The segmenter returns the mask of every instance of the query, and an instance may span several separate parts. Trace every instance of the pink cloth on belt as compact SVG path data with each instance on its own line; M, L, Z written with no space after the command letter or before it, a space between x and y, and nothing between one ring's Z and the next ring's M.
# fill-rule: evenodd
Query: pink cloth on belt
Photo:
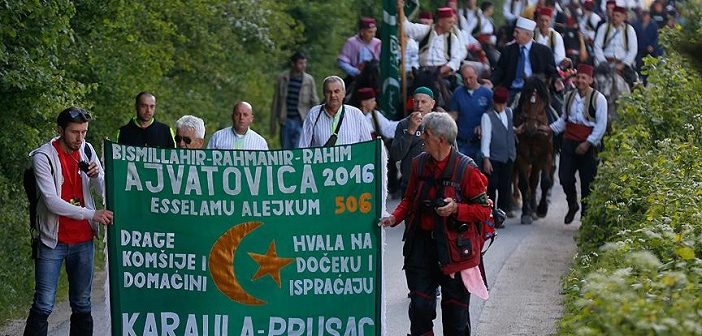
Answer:
M472 294L477 296L483 300L487 300L489 297L488 291L483 280L480 270L478 266L463 270L460 272L463 283L467 290Z

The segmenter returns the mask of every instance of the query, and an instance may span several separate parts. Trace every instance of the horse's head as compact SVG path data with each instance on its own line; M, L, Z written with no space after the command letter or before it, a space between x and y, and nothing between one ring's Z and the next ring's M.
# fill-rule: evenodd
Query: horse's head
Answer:
M524 134L529 137L533 137L542 133L538 130L540 126L549 124L547 113L550 101L550 96L546 85L539 78L531 78L526 81L520 96L517 110L520 112L516 118L518 125L524 125Z
M440 67L426 67L413 71L413 83L412 92L417 88L423 86L430 88L434 94L437 105L446 108L450 99L451 93L446 83L443 79L440 72Z

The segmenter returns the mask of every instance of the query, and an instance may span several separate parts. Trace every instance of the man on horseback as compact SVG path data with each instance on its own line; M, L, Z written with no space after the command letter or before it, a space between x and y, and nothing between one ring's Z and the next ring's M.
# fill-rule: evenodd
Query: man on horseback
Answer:
M556 133L565 132L561 151L559 169L559 178L568 202L568 211L564 220L564 224L570 224L579 209L575 183L575 172L579 172L581 187L582 216L586 210L586 204L582 201L590 194L590 183L594 180L598 162L597 153L607 126L607 100L602 94L591 87L593 80L593 67L586 64L579 64L574 82L577 90L571 92L566 96L562 115L545 130L551 130Z
M467 52L455 32L456 16L452 8L446 7L437 9L437 20L435 24L431 25L426 25L418 23L411 23L406 17L403 24L404 32L409 37L418 41L419 47L419 59L420 67L426 67L439 68L439 73L444 77L449 77L459 69L461 61L465 58ZM404 0L398 0L398 6L404 6Z
M505 47L496 66L494 67L492 75L492 82L495 87L500 86L506 87L510 89L510 94L509 105L511 105L515 95L524 87L525 79L537 74L546 78L556 78L556 86L562 88L563 85L556 68L553 55L550 49L546 46L538 43L534 43L534 30L536 26L536 22L520 16L514 31L514 40L515 42Z
M613 11L611 22L602 25L598 28L594 43L595 64L598 65L602 63L608 63L614 66L617 72L622 75L631 88L637 79L635 68L636 57L638 50L638 45L636 33L633 27L625 22L627 15L627 11L624 7L616 6Z
M359 20L359 33L347 39L338 57L338 65L347 75L344 86L349 87L353 81L361 72L366 62L380 59L381 44L381 40L375 37L377 27L375 19L370 17L364 17Z

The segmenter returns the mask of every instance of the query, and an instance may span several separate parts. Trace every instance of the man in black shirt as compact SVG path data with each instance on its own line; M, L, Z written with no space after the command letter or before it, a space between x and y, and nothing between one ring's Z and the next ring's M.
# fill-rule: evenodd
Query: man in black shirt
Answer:
M140 92L135 98L136 117L132 118L128 123L119 129L118 143L127 145L168 148L174 148L175 146L173 130L168 126L155 120L154 116L156 108L156 100L155 96L148 92Z

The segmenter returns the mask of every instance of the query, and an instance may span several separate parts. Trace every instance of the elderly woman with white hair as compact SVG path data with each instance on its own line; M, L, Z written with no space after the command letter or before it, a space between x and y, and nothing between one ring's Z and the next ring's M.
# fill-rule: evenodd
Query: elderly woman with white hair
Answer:
M205 134L205 127L203 119L190 115L185 115L176 121L176 130L175 141L177 148L182 148L199 149L203 147Z

